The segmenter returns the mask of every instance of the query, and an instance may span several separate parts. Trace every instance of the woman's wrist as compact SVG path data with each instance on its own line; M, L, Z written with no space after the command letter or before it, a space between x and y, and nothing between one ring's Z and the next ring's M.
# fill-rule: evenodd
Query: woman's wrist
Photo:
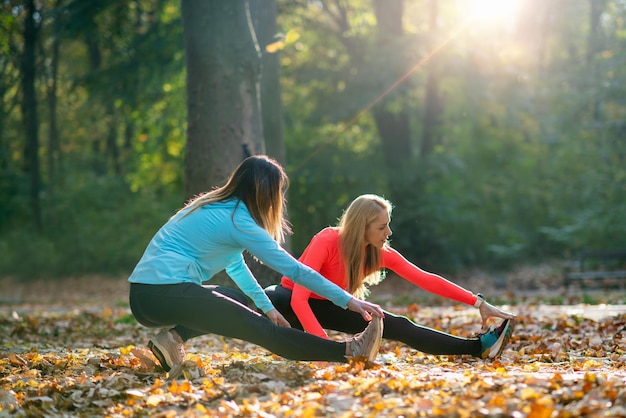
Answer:
M479 308L485 300L485 298L481 293L477 293L479 294L476 294L476 302L474 303L474 307L477 308Z

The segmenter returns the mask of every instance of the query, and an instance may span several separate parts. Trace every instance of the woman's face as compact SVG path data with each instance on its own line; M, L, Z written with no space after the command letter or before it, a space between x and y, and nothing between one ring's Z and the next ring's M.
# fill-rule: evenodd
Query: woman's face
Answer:
M390 220L389 214L383 209L373 222L372 222L366 227L365 236L366 245L367 243L377 248L381 249L388 239L388 237L392 235L392 232L389 226Z

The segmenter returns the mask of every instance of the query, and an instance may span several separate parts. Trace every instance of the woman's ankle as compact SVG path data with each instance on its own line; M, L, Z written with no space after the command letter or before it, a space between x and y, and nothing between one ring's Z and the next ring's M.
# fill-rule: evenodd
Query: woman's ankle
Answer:
M170 333L176 342L183 344L184 342L182 338L175 329L173 329L173 328L169 330Z

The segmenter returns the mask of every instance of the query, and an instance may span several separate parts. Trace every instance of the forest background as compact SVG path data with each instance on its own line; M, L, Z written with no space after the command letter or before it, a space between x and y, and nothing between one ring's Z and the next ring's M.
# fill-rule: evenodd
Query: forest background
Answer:
M421 267L450 275L476 269L505 271L520 265L567 259L582 248L626 248L626 2L620 0L530 0L506 2L511 8L490 16L497 6L478 11L471 0L251 0L245 10L224 5L244 2L206 2L222 9L196 26L198 33L183 33L184 8L189 19L204 2L165 0L2 0L0 14L0 276L26 280L99 274L128 275L157 228L192 195L223 182L221 175L250 152L270 154L284 164L290 177L289 216L295 232L287 246L297 257L313 234L325 226L334 225L346 205L360 193L378 193L394 202L392 245ZM262 76L258 78L263 127L252 143L232 141L235 147L224 153L217 136L197 134L189 122L192 109L189 88L198 71L214 68L223 75L243 52L237 42L251 38L241 25L253 26ZM190 68L184 52L191 36L216 58L201 69ZM236 106L237 95L224 97L205 119ZM200 139L213 159L198 160L189 140ZM218 128L237 137L241 126L223 124ZM202 184L193 179L194 172L205 178Z

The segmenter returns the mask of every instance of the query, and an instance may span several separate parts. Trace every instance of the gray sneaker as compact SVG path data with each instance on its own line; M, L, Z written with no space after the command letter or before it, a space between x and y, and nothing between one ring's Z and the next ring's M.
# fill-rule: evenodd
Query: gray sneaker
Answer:
M352 339L347 342L352 357L365 357L369 362L373 362L376 358L381 341L383 332L383 319L379 317L373 317L368 325L363 332L355 335Z
M169 372L172 368L183 363L185 359L185 353L184 344L176 341L169 330L162 330L148 342L148 346L160 363L164 370Z

